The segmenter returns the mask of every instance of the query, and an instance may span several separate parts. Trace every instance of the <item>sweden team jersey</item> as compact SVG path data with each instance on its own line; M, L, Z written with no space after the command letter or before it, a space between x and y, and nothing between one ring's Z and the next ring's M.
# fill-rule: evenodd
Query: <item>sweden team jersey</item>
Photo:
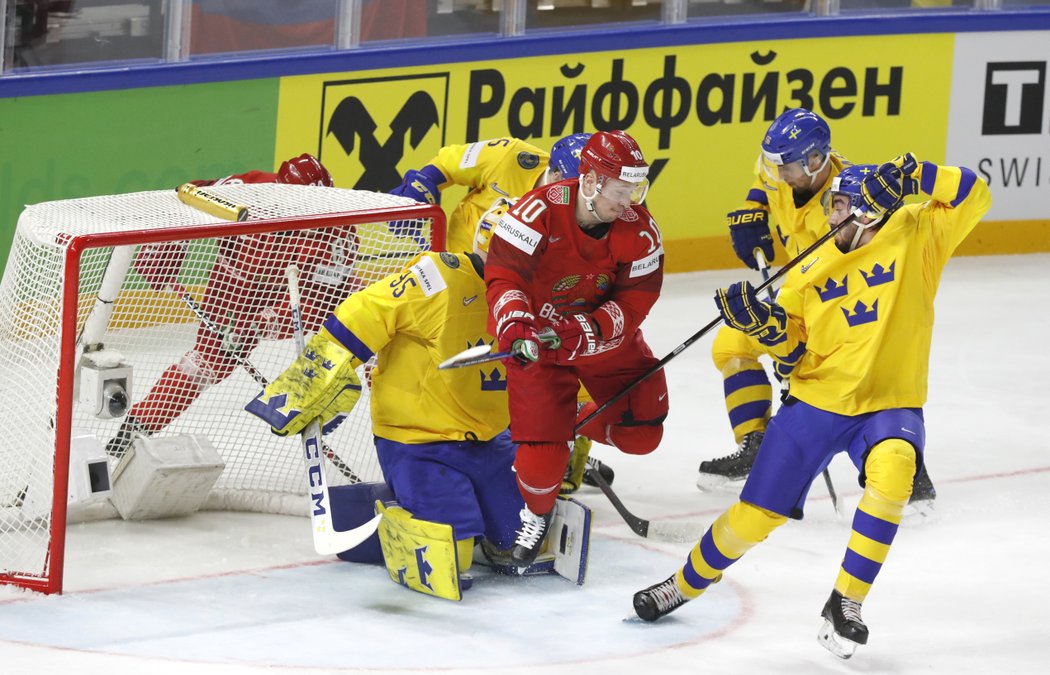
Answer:
M486 330L487 310L484 281L466 254L424 253L412 260L402 273L392 275L348 297L325 323L320 335L344 345L355 357L355 367L377 354L377 364L371 374L371 411L375 436L409 444L470 440L489 441L509 425L506 373L501 362L495 361L471 367L438 371L437 364L469 347L496 342Z
M461 145L444 146L430 163L440 169L448 180L439 186L443 189L451 184L467 186L470 190L449 216L446 250L455 253L473 251L474 234L480 219L500 197L513 201L533 189L544 173L549 163L549 154L522 140L511 138L501 138Z
M827 220L822 202L822 196L830 188L832 179L851 163L832 150L830 157L831 170L826 181L805 204L796 207L792 189L787 183L776 179L777 171L775 166L767 165L762 156L757 159L755 172L756 178L749 191L744 209L765 207L773 217L776 232L789 257L793 258L818 240L827 230Z
M919 180L922 192L931 195L931 201L900 207L868 244L843 254L831 239L789 272L776 300L788 314L788 340L773 349L776 359L790 363L802 356L791 375L791 395L817 408L849 416L886 409L922 407L927 395L928 363L934 315L933 302L943 268L956 248L991 207L989 187L969 169L921 164Z

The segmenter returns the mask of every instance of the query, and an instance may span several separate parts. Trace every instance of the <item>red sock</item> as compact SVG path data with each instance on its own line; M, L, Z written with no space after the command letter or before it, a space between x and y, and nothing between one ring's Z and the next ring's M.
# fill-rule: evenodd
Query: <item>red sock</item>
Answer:
M540 515L550 512L559 493L563 476L569 457L568 443L535 443L527 442L519 445L514 465L517 476L518 487L528 508L535 514Z

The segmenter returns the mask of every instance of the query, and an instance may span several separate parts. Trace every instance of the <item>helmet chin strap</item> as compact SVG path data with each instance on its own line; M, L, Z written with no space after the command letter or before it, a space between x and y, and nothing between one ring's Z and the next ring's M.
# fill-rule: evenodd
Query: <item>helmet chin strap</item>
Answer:
M808 160L802 167L805 174L810 177L810 186L815 188L817 178L827 165L830 159L830 153L825 155L824 156L824 160L820 166L816 170L811 172L808 167Z
M861 224L858 219L853 221L856 227L856 231L848 249L848 253L856 249L864 232L878 224L884 219L885 213L865 224ZM856 209L852 213L858 218L862 216L871 217L861 213Z
M600 176L597 180L594 193L590 196L586 195L584 191L583 181L582 176L579 185L579 196L583 201L586 208L599 222L608 222L600 217L595 208L593 203L595 198L600 194Z

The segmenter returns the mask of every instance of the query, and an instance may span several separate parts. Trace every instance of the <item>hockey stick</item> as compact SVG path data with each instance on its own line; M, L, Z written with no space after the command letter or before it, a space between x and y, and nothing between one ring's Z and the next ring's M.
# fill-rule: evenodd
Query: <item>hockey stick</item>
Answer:
M224 336L222 330L206 313L185 287L177 282L170 282L169 286L183 301L199 319L204 326L218 337ZM238 351L226 348L220 342L220 346L251 376L256 383L265 388L270 383L267 377L244 356ZM361 483L360 479L349 466L338 455L334 450L322 440L321 445L325 456L346 479L352 483Z
M503 352L491 353L491 347L487 345L479 345L467 349L445 360L438 365L438 369L449 369L467 367L493 361L505 359L514 355L510 352Z
M365 541L375 532L382 516L377 515L369 521L350 530L338 531L334 529L331 510L331 501L320 450L321 442L320 424L315 418L301 433L311 502L311 520L315 550L320 554L337 554L353 548ZM297 348L300 354L307 348L301 316L298 267L293 263L286 270L288 282L292 324Z
M577 432L612 405L624 397L638 385L655 373L663 368L683 351L720 324L722 323L722 317L718 316L675 348L658 362L627 385L618 393L600 405L586 417L575 426ZM856 216L851 213L838 225L831 229L810 246L772 275L755 290L756 295L764 291L841 230L847 225L853 222Z
M825 483L837 517L841 519L843 515L839 503L837 495L830 476L829 470L825 467L822 472ZM762 251L760 248L755 248L754 253L759 269L763 277L764 281L768 281L770 277L768 269L768 264ZM775 294L771 285L767 290L767 297L769 302L775 302Z
M576 425L575 432L578 436L581 429L611 405L622 398L643 381L662 368L680 353L722 322L721 315L691 336L668 354L652 367L630 383L617 394L599 406ZM631 513L597 471L589 467L586 472L602 491L631 529L641 537L650 537L650 531L654 524ZM756 295L769 288L802 260L807 257L855 219L856 215L850 214L837 226L831 229L806 249L763 282L755 291Z

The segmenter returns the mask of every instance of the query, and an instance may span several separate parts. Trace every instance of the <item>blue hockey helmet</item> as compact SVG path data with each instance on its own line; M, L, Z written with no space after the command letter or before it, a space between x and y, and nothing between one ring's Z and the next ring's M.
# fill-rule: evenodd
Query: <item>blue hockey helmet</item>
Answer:
M903 196L889 209L873 211L865 204L862 194L862 185L865 179L875 173L878 167L873 164L859 164L846 167L833 179L830 187L822 198L826 214L831 214L833 198L838 195L845 196L849 199L850 213L864 217L869 221L863 224L857 223L860 227L865 229L876 225L898 209L903 205Z
M761 145L764 158L777 167L799 162L806 174L811 176L816 173L809 170L808 158L815 151L823 156L826 164L831 152L831 135L829 126L823 118L804 108L794 108L786 111L776 118L767 131Z
M551 148L549 166L551 171L559 171L563 179L578 177L581 151L593 134L587 133L578 133L566 136L555 142Z

